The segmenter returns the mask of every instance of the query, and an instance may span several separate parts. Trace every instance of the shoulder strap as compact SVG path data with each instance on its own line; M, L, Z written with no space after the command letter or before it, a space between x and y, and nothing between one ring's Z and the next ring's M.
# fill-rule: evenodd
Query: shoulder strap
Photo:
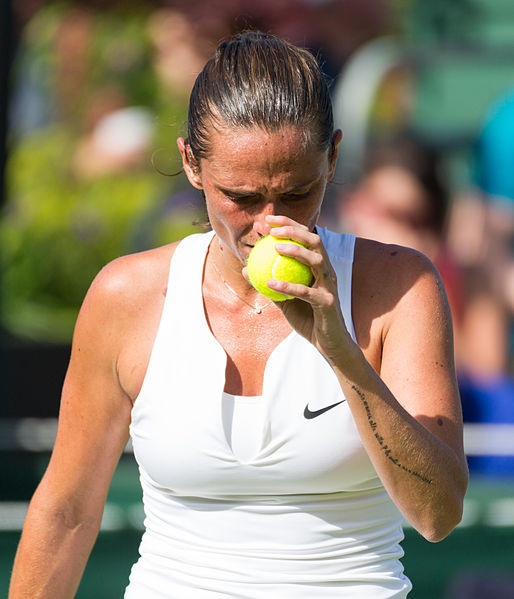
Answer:
M321 238L337 277L338 285L338 291L341 308L347 329L354 340L356 339L352 316L352 280L355 240L355 235L351 234L340 234L330 231L326 228L317 227L316 229Z

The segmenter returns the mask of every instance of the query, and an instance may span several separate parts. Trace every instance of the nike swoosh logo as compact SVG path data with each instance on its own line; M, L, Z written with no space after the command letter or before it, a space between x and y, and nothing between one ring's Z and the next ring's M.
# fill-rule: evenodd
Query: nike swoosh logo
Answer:
M304 417L307 419L312 419L324 413L342 403L347 400L342 400L333 404L323 408L315 411L311 411L308 406L308 403L306 406L304 412Z

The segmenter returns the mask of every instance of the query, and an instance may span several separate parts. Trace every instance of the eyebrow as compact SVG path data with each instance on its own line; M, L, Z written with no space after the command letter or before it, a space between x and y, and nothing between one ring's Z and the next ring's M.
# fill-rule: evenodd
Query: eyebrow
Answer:
M239 191L229 189L222 186L220 186L216 185L215 187L222 192L228 195L243 197L249 197L253 196L258 195L259 192L249 191L243 191L239 190Z
M224 186L215 184L215 187L223 193L235 196L244 197L249 197L253 196L260 195L261 191L255 191L235 190L224 187ZM311 187L318 182L321 176L309 182L299 184L291 188L286 191L281 192L277 195L286 195L299 192L306 191Z

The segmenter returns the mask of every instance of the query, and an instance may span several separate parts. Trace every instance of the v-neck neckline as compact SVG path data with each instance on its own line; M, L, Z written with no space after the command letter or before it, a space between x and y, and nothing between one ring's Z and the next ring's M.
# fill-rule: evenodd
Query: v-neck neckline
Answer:
M225 356L225 369L228 361L228 355L224 347L214 334L209 324L207 316L203 294L203 288L205 268L210 245L215 236L215 232L212 230L203 249L203 253L201 261L201 267L198 272L199 276L197 280L200 287L199 294L194 295L201 300L197 304L197 309L200 314L201 327L204 331L205 336L223 352ZM273 357L282 346L290 341L298 333L292 328L275 346L266 359L262 378L261 391L260 396L264 395L266 377L266 373ZM226 382L225 376L224 381Z

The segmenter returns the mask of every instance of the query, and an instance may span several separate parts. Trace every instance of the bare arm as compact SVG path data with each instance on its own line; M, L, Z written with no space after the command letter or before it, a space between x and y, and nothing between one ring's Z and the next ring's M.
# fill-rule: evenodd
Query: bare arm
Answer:
M10 590L9 599L71 599L75 594L89 555L98 533L104 505L111 478L128 438L131 403L118 382L116 362L120 344L123 306L114 263L102 271L93 284L84 302L76 325L70 362L63 389L56 442L48 468L30 504L15 561Z
M454 370L451 320L445 294L436 271L430 261L418 253L401 247L388 254L382 246L373 248L365 265L363 279L371 283L365 290L357 288L356 301L376 308L378 325L370 330L371 343L376 344L378 357L372 366L361 349L351 338L345 326L337 298L336 278L319 237L286 217L272 216L268 222L278 226L272 231L276 236L290 237L304 243L308 247L284 246L282 253L297 257L310 266L315 276L314 284L310 287L280 282L270 283L273 288L297 297L304 302L285 302L282 308L291 325L314 344L331 364L341 384L367 452L388 493L409 522L428 540L437 541L445 537L461 520L463 499L467 485L467 467L462 445L462 420L460 402Z
M449 310L440 279L430 263L421 255L398 249L399 268L405 270L411 281L388 315L381 331L382 352L379 376L366 360L357 345L332 363L349 402L364 445L386 489L406 518L427 540L438 541L445 537L460 521L462 514L462 503L467 485L467 468L462 443L462 417L454 366L451 321Z

